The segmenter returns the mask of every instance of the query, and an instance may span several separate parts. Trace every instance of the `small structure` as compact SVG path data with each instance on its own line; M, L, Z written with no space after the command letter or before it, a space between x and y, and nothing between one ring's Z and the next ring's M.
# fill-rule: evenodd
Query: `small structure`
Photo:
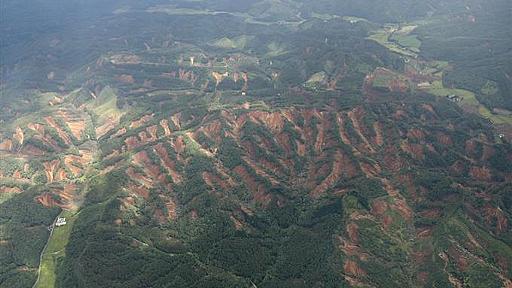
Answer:
M505 135L503 134L499 134L499 136L498 134L499 138L504 139L505 137Z
M56 222L55 225L56 227L60 227L63 226L67 224L66 219L67 218L61 218L59 217Z
M460 97L456 95L452 94L451 95L447 95L446 98L450 101L454 102L458 102L462 101L463 97Z

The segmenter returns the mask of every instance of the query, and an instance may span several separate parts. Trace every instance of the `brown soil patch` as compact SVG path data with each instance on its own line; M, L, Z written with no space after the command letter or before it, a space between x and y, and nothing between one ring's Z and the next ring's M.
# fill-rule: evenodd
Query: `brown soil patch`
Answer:
M129 167L127 170L127 175L133 180L145 186L145 187L152 188L153 186L153 182L150 178L140 174L136 172L135 171L132 167Z
M438 133L437 136L437 141L442 144L446 146L451 146L453 145L453 141L452 141L451 137L443 133Z
M80 116L82 115L77 115L68 111L64 110L58 110L57 115L65 121L71 132L76 139L81 139L84 131L85 131L86 127L86 122L83 117Z
M243 229L244 228L244 224L239 220L232 215L230 215L230 218L234 225L236 230L240 230L239 231Z
M379 122L375 122L373 125L374 131L376 136L375 137L375 144L379 146L380 146L384 145L383 128L381 123Z
M486 167L480 167L473 166L470 170L470 176L480 181L490 181L492 177L490 169Z
M214 189L217 187L219 187L225 190L229 188L227 181L222 180L220 177L212 173L208 172L203 172L202 175L203 180L204 180L207 185Z
M482 157L481 160L484 161L488 161L495 153L495 149L491 146L487 145L483 145Z
M362 277L366 275L366 272L361 268L359 266L355 261L347 259L344 264L344 270L345 274L357 277Z
M388 204L386 201L382 200L377 200L373 202L372 205L371 213L376 216L380 216L379 217L385 214L385 213L389 208Z
M498 235L504 232L508 231L508 221L504 213L499 207L497 208L493 207L489 204L485 204L487 205L484 208L484 216L487 223L487 224L491 225L491 224L495 223L496 227L496 232Z
M347 114L351 121L352 121L354 129L358 135L362 140L364 144L365 149L372 153L375 152L374 148L373 148L365 135L366 131L362 124L362 119L364 116L364 111L361 107L357 107L352 110Z
M243 166L238 166L234 168L234 172L238 174L242 179L246 185L248 189L252 192L253 198L256 202L261 203L266 206L271 202L272 196L268 194L265 189L263 184L258 183L246 170Z
M59 136L67 145L71 145L71 140L69 136L55 121L52 116L46 116L48 117L44 117L44 119L48 124L48 125L56 130Z
M171 120L177 129L180 130L181 128L181 113L178 113L171 116Z
M407 135L407 137L410 139L415 139L420 140L424 139L425 135L425 133L421 130L417 128L415 128L408 130Z
M113 129L119 124L119 117L117 117L111 116L106 119L103 124L96 128L95 131L98 138L100 138Z
M381 173L381 169L379 165L375 163L373 164L372 164L365 162L361 162L360 165L361 169L366 176L371 178L372 177L376 177Z
M128 74L123 74L116 77L117 80L123 83L131 84L135 83L135 80L133 76Z
M16 187L12 187L0 186L0 194L5 193L20 193L23 191L20 188Z
M171 160L166 149L162 143L158 143L154 148L155 153L159 156L162 164L166 169L171 177L174 183L179 183L183 180L182 179L181 175L176 171L176 167L175 163Z
M406 152L411 155L414 159L419 160L423 160L424 158L424 150L422 145L413 143L406 142L402 142L401 145L400 145L403 151Z
M348 234L348 236L351 242L355 244L359 243L359 232L357 224L353 223L349 223L346 228L346 230Z
M160 122L160 126L163 128L165 137L169 137L171 135L171 131L169 127L169 123L167 119L162 119Z
M405 200L399 199L394 199L395 203L392 206L392 208L398 212L405 220L410 221L412 220L413 216L413 212L411 208L408 205Z
M52 194L50 193L45 193L41 195L37 197L36 196L36 201L37 201L42 205L48 208L59 206L62 203L60 203L54 199Z
M0 143L0 150L9 151L11 151L13 146L12 140L8 139L4 140L4 141Z
M470 154L474 154L476 153L477 143L475 140L471 139L470 139L468 140L467 140L464 146L466 151L466 153Z
M36 132L41 135L43 135L45 134L45 130L44 125L37 123L31 123L27 125L28 128Z
M344 127L344 121L343 114L339 113L338 113L336 118L338 125L339 133L342 140L346 145L352 146L352 143Z
M24 143L24 134L23 130L19 127L16 127L16 130L14 134L13 135L13 139L16 140L19 145L23 145Z
M256 122L262 123L264 125L274 132L281 132L284 126L284 118L281 114L280 112L270 112L256 111L252 111L247 114L250 119Z
M182 154L185 150L185 144L183 136L179 135L176 139L175 138L172 144L173 147L178 154Z
M136 186L132 184L127 188L131 191L137 195L143 197L141 198L148 199L150 195L150 194L149 190L144 186Z
M350 158L338 151L334 157L334 161L332 163L331 173L323 180L321 184L316 187L310 194L313 197L318 197L325 192L335 184L342 176L344 177L351 178L357 175L358 171L350 159Z
M130 126L128 126L132 129L135 129L140 127L144 125L146 123L152 119L153 119L153 114L148 114L143 116L139 119L131 122Z
M45 169L45 173L47 178L47 182L50 183L54 182L54 178L55 172L60 164L60 160L54 160L52 161L43 163L43 165Z

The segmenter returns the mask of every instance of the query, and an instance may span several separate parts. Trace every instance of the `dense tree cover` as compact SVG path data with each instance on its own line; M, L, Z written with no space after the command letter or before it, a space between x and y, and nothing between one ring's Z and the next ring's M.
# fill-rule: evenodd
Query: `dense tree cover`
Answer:
M2 55L0 118L7 122L18 118L23 125L40 116L31 113L48 106L36 89L66 94L65 105L71 104L93 117L85 132L98 146L98 153L83 177L68 181L84 187L78 215L62 262L57 263L57 287L348 287L351 279L376 287L450 287L450 275L471 287L500 285L499 272L510 277L511 216L510 175L510 145L502 140L498 146L491 125L477 116L471 116L450 101L410 89L406 93L390 92L389 78L373 91L367 84L376 68L385 67L394 75L409 73L406 58L367 38L386 22L406 22L433 15L412 33L421 40L420 59L447 60L450 64L441 79L446 87L469 89L489 108L510 108L509 35L503 0L495 0L479 13L471 16L466 1L372 1L172 1L127 1L121 7L117 1L67 1L55 10L23 0L6 7L15 10L0 26L7 39ZM55 149L28 129L26 144L46 151L43 160L30 155L30 172L36 188L26 189L30 184L6 183L26 190L0 203L0 287L31 287L41 252L48 235L46 228L58 213L58 208L44 208L34 199L58 185L47 182L42 161L74 155L84 142L71 136L72 144L68 146L53 127L45 131L57 143ZM101 116L94 108L114 102L108 113L123 115L113 129L100 136ZM23 167L17 156L0 161L3 174L10 175ZM457 267L461 250L486 262ZM162 145L180 179L171 176L156 145ZM148 128L156 126L156 138L142 143ZM131 150L126 143L129 136L141 143ZM311 191L321 185L327 186L321 195L312 195ZM60 118L55 121L70 135L70 129ZM150 119L139 125L133 123L150 114ZM168 136L161 121L165 119L172 136ZM2 137L13 132L1 125ZM135 159L138 152L144 152L148 159ZM189 56L198 57L193 66ZM115 63L124 57L128 63Z

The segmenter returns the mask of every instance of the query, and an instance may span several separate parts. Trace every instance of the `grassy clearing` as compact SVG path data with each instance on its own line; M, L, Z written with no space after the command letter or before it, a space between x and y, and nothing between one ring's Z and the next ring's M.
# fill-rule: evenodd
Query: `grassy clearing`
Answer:
M65 257L65 249L68 243L70 234L74 223L77 217L77 213L70 211L63 211L58 217L65 217L67 221L67 225L55 228L48 243L48 245L43 255L40 270L40 277L35 288L51 288L55 286L56 274L56 267L59 260Z
M494 114L488 109L484 106L480 104L474 93L467 90L461 89L455 89L447 88L443 87L441 81L435 81L432 86L427 92L436 96L444 97L448 95L455 95L462 98L460 104L464 105L468 105L474 107L478 112L481 116L491 121L495 124L508 124L512 125L512 115L498 115Z
M222 38L217 40L210 44L213 46L226 49L244 49L247 45L254 37L252 36L241 35L241 36L233 38L232 39L227 37Z

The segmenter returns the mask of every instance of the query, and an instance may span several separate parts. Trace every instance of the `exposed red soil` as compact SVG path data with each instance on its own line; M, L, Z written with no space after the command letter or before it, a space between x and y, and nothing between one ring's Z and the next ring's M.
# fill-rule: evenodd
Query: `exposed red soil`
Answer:
M154 164L147 154L147 152L146 151L142 151L133 155L133 162L138 165L144 167L144 172L154 180L157 181L161 182L163 184L170 184L167 181L165 174L161 173L160 166Z
M490 169L486 167L478 167L474 166L470 168L470 173L469 171L470 176L480 181L490 181L492 177Z
M48 117L44 117L44 119L48 124L48 125L56 130L60 138L68 145L69 145L72 143L70 138L68 134L56 123L52 116L46 116Z
M372 203L371 213L376 216L382 216L389 208L389 206L387 202L383 200L377 200Z
M131 136L125 139L125 143L127 148L127 150L132 150L137 147L140 146L138 138L134 136Z
M169 127L169 123L167 119L162 119L160 122L160 126L162 127L164 131L164 135L167 137L169 137L171 135L171 131Z
M424 151L423 146L419 144L406 142L402 142L401 145L400 145L403 151L406 152L411 155L414 159L419 160L423 160L425 156L424 155Z
M433 232L432 229L433 228L426 227L424 228L422 228L418 229L416 236L421 239L427 238L431 237Z
M401 120L401 119L406 117L407 115L407 113L403 110L400 109L396 110L393 116L395 120Z
M24 143L24 134L23 130L19 127L16 127L16 130L14 134L13 135L13 139L16 140L19 145L23 145Z
M146 129L147 133L151 136L150 137L149 141L156 141L158 138L157 134L158 128L158 126L156 125L154 125L147 128Z
M387 146L385 150L384 155L384 159L383 164L386 168L392 172L397 172L401 170L406 165L404 160L400 157L396 147L394 146Z
M279 111L274 112L252 111L248 113L247 114L248 117L255 122L257 122L261 123L275 133L281 132L284 126L284 118Z
M484 216L487 223L487 224L491 225L491 224L495 223L496 227L496 232L498 235L504 232L508 231L508 221L504 213L499 207L497 208L494 207L489 204L486 204L484 208Z
M171 160L166 149L162 143L160 143L156 145L155 144L154 149L155 153L159 156L162 164L166 169L171 177L174 183L179 183L183 180L182 179L181 175L176 171L176 167L175 163Z
M26 126L30 129L36 132L41 135L43 135L45 134L45 130L44 125L37 123L30 123Z
M241 230L244 228L244 224L240 220L236 218L232 215L230 215L230 218L233 223L233 224L235 227L235 229L240 231Z
M314 189L311 193L311 197L318 197L330 188L342 177L351 178L358 174L358 169L354 165L350 159L350 158L338 151L334 157L334 161L332 163L331 173L323 180L321 184L314 188Z
M481 160L483 161L487 161L495 154L495 150L492 146L488 145L483 145L483 148Z
M452 146L453 144L453 142L450 136L449 136L444 133L438 133L436 136L438 142L446 146Z
M150 195L150 193L148 189L144 186L140 185L141 186L136 186L132 184L129 185L128 189L133 192L137 195L143 197L144 199L148 199Z
M464 146L466 153L475 155L474 154L476 153L477 143L474 139L471 139L467 140Z
M37 201L42 205L48 208L59 206L61 205L61 203L55 200L52 195L51 193L45 193L41 195L37 197L36 196L36 201Z
M317 154L321 154L323 149L326 145L325 141L326 135L326 131L328 131L330 127L329 122L325 120L324 113L321 113L320 123L318 124L317 125L317 138L314 145L314 148Z
M208 172L203 172L202 175L202 177L206 184L212 188L220 187L224 190L228 189L229 187L228 183L220 178L220 177L212 173Z
M435 209L430 209L422 211L418 213L421 217L433 219L437 219L441 216L441 212L440 209L434 208Z
M450 166L449 170L451 174L458 176L463 175L461 174L465 172L464 171L466 166L463 161L458 160L451 166Z
M409 139L413 139L420 140L424 139L425 135L425 133L421 130L417 128L412 128L407 132L407 136Z
M160 196L165 204L166 209L167 211L167 215L166 215L168 220L176 220L178 216L177 211L177 205L175 201L175 200L170 197L160 195L162 196Z
M172 145L175 150L178 154L182 154L185 150L185 144L183 136L182 137L181 135L174 139L173 140Z
M405 220L410 221L412 220L413 216L413 212L411 208L408 205L405 200L400 199L396 199L393 201L395 201L392 206L392 209L398 212Z
M171 116L171 120L177 129L180 130L181 128L181 113L178 113Z
M217 143L220 143L222 140L221 134L222 128L222 123L218 120L212 121L214 122L209 123L201 128L200 131L203 131L205 135L212 139Z
M98 127L96 127L95 131L98 138L102 137L103 136L110 131L116 127L119 123L119 117L111 116L106 119L103 124Z
M47 182L50 183L54 182L54 176L57 169L60 164L60 160L55 160L48 162L44 162L43 165L45 169L45 173L47 178Z
M347 113L348 117L349 117L353 124L354 129L358 135L362 140L364 144L363 144L365 149L370 152L375 152L374 148L373 148L365 135L367 132L365 128L362 124L362 121L364 116L364 112L363 108L359 107L357 107Z
M127 170L127 175L133 180L145 186L145 187L152 188L153 186L153 182L150 178L140 174L136 172L135 171L132 167L129 167Z
M253 198L256 202L261 203L265 206L269 204L272 199L272 196L268 194L264 187L264 185L257 182L246 170L243 166L238 166L234 168L234 172L238 174L242 179L246 185L248 189L252 191Z
M13 147L13 144L11 139L5 139L4 141L0 143L0 150L9 151L11 151Z
M376 177L381 173L381 169L379 165L376 163L371 164L366 162L361 162L360 165L361 169L366 176L369 177Z
M45 154L46 153L42 150L30 144L24 146L21 152L22 153L26 155L39 156L41 156Z
M359 227L354 223L349 223L346 228L347 233L349 238L352 243L357 244L359 243Z
M345 274L357 277L362 277L366 275L366 272L361 268L359 266L355 261L347 259L348 260L345 260L344 266L343 266Z
M384 145L384 141L383 130L382 124L379 122L374 122L373 127L375 134L375 141L374 141L376 145L380 146Z
M86 127L86 122L82 116L81 115L77 115L66 110L59 110L56 115L63 119L66 124L75 138L77 139L81 139L84 131L85 131Z
M5 193L20 193L23 191L20 188L16 187L10 187L4 186L0 186L0 194Z
M131 84L135 83L135 80L133 76L128 74L123 74L116 77L117 80L123 83Z
M116 133L111 136L114 137L120 137L124 135L125 133L126 135L127 129L123 127L124 128L119 129Z

